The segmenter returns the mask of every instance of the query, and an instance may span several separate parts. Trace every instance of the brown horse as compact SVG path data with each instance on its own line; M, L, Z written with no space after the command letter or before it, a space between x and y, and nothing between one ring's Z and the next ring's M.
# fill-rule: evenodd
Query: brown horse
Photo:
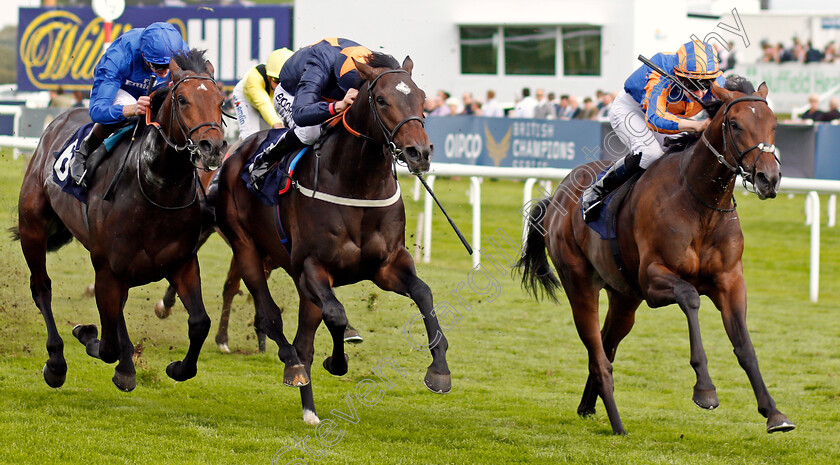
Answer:
M48 359L43 371L45 381L53 388L64 383L67 368L63 353L63 342L55 325L51 305L51 282L46 269L46 252L56 250L76 237L89 251L95 274L95 295L102 328L101 341L95 325L77 326L72 333L86 346L88 354L109 363L119 360L113 380L118 389L129 391L137 384L132 358L134 350L127 331L123 310L130 288L165 278L176 287L189 313L189 349L183 361L172 362L165 371L172 378L181 382L195 375L197 358L210 326L201 295L198 259L195 252L201 224L201 213L197 198L195 171L199 162L206 167L217 167L226 148L221 125L223 93L213 78L214 68L204 57L204 52L193 49L189 54L177 54L170 64L172 85L158 90L152 96L155 123L145 127L136 145L125 139L102 164L90 186L86 204L63 192L53 180L54 155L79 127L91 121L85 109L74 110L60 115L46 129L25 174L19 201L19 224L15 233L19 239L30 271L32 295L46 322ZM116 194L111 200L103 198L111 181L121 168L124 172L115 185Z
M244 282L253 296L263 331L279 345L278 357L285 363L284 384L301 387L304 420L312 425L318 423L310 378L315 330L323 319L333 338L333 353L322 364L333 375L343 375L348 369L342 341L347 320L344 308L333 292L334 287L370 280L383 289L411 297L419 307L430 338L433 361L427 372L425 384L432 392L445 393L451 389L450 374L445 356L448 343L433 310L431 290L417 275L412 258L405 247L405 214L393 165L397 157L403 159L414 173L428 170L432 148L424 129L422 113L424 94L411 79L412 62L408 57L401 66L391 56L383 55L377 59L355 65L365 82L353 106L344 113L344 123L322 138L316 154L302 158L294 172L300 175L297 188L283 195L277 209L264 205L247 189L240 177L243 166L259 145L259 140L247 141L224 163L220 177L217 211L219 227L231 245ZM283 335L281 314L267 287L263 265L267 257L289 273L296 285L300 300L298 330L292 347ZM281 243L276 226L278 212L289 241L289 250ZM317 194L303 192L307 189L317 189ZM356 207L342 204L355 201Z
M742 269L743 236L732 196L737 172L754 185L760 199L775 197L781 177L780 168L774 153L776 118L766 103L767 87L763 83L756 93L751 83L741 79L725 89L714 85L712 91L722 104L698 143L684 153L667 154L646 170L627 196L617 217L616 230L620 257L626 268L621 272L608 243L582 221L579 203L580 195L605 165L599 162L582 165L571 172L552 197L539 202L531 213L525 254L518 264L523 273L523 285L537 296L540 287L554 299L556 287L562 284L572 308L575 324L589 355L589 375L578 411L581 416L594 415L597 396L602 397L614 434L625 434L613 394L612 364L618 344L632 330L636 309L644 299L651 308L677 303L688 319L692 367L696 373L693 401L702 408L713 409L719 404L709 373L700 335L698 316L701 295L707 295L721 312L723 323L739 362L747 374L756 396L759 411L767 420L767 432L788 431L795 427L777 408L762 379L746 324L746 290ZM602 330L599 326L598 298L602 288L606 288L610 306ZM546 250L559 274L559 283L546 258Z

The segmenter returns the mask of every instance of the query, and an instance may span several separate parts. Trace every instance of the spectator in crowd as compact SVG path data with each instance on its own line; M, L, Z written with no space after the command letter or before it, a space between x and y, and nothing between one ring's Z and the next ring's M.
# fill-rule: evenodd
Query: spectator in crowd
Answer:
M551 110L553 119L557 119L558 115L558 100L554 92L549 92L547 97Z
M58 88L50 91L51 98L49 104L50 107L65 108L71 108L74 103L73 97L68 94L66 94L62 86L58 86Z
M425 116L429 116L436 108L437 107L435 102L436 100L435 98L427 96L424 102L424 107L423 109Z
M783 44L781 42L777 44L778 61L779 63L792 62L797 60L796 55L795 57L793 48L789 49L785 49Z
M729 41L727 45L728 48L726 49L727 57L723 63L725 66L724 70L729 70L734 69L737 64L737 60L736 56L735 45L733 41Z
M496 100L496 93L492 90L488 90L486 96L486 101L482 107L482 115L490 117L501 117L505 116L504 111L501 104Z
M569 95L564 94L560 96L557 108L557 115L558 119L570 119L566 117L566 112L569 106Z
M526 87L522 89L522 98L514 107L512 117L521 118L535 118L535 110L538 104L538 100L530 95L530 89Z
M614 100L615 96L613 93L604 93L601 101L602 105L598 113L597 119L602 120L608 120L608 114Z
M79 90L75 90L73 93L74 104L73 105L74 108L84 107L86 106L84 102L85 96L83 92Z
M821 121L823 112L818 109L819 102L819 98L817 94L811 94L809 97L809 108L807 111L800 115L800 119L805 120L817 121Z
M568 100L569 102L564 113L560 118L565 120L576 119L581 111L578 100L576 96L569 96Z
M537 89L536 96L537 104L534 109L534 118L543 119L555 119L556 115L553 110L554 110L553 106L546 97L544 89Z
M473 115L475 109L473 105L474 103L473 97L471 92L465 92L462 96L463 110L460 114L469 115Z
M437 92L435 100L435 108L430 114L430 116L449 116L451 112L450 108L446 105L446 101L450 98L450 94L445 91L441 90Z
M823 58L822 53L818 50L814 48L811 40L808 40L807 45L807 49L804 56L804 62L807 63L817 62L821 62Z
M761 62L770 63L779 61L778 49L774 46L763 40L761 45L762 51L762 56L760 60Z
M598 109L595 104L591 97L584 97L584 104L583 108L579 111L575 119L588 120L593 120L597 119L598 113Z
M596 90L596 94L595 102L596 106L599 110L602 108L603 104L602 100L604 95L604 93L601 89L597 89L599 90Z
M831 122L840 119L840 109L837 108L840 107L840 101L838 101L838 98L831 98L829 102L829 111L822 114L820 121L825 122Z
M449 110L448 115L456 115L460 114L462 110L459 107L460 105L456 97L449 97L445 102L445 106L447 106Z
M832 63L837 60L837 52L836 45L834 41L830 41L825 47L823 53L823 62Z

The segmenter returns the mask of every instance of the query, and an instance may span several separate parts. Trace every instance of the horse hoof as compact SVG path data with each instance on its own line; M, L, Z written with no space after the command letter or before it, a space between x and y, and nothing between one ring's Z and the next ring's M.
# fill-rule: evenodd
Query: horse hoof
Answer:
M98 339L98 330L96 325L83 325L79 324L74 327L72 331L72 335L83 344L86 344L89 339Z
M356 329L352 328L347 328L344 333L344 339L343 339L345 343L350 343L357 344L363 342L363 338L360 333Z
M303 364L299 364L289 367L288 365L284 370L284 384L291 387L300 387L308 385L310 381L309 377Z
M715 389L706 390L694 388L693 401L698 407L709 410L715 410L719 405L719 401Z
M218 346L221 352L226 353L230 353L231 351L227 343L221 343L223 344L218 344Z
M124 392L130 392L134 390L136 386L136 374L123 374L117 371L116 370L112 379L113 384L119 389Z
M161 300L156 303L154 308L156 316L160 319L166 319L171 313L172 309L171 307L167 308L163 300Z
M185 381L192 378L196 375L196 370L194 369L190 372L183 369L184 365L183 365L182 361L173 361L167 366L166 370L166 374L172 379L176 381Z
M345 362L343 367L333 367L333 357L329 356L325 359L323 363L323 367L330 373L336 376L341 376L347 373L349 360L349 355L345 353L344 356Z
M54 372L45 364L42 371L45 382L52 388L57 388L61 387L64 383L66 379L66 368L64 373L60 374Z
M308 424L313 426L317 426L320 422L320 420L316 414L316 413L307 409L303 409L303 421Z
M595 415L596 411L595 407L579 407L578 412L577 410L578 415L585 418L591 416Z
M779 413L770 417L767 422L767 432L770 433L781 432L785 432L792 431L796 426L783 414Z
M95 295L95 286L94 284L90 284L85 288L84 295L87 297L94 297Z
M431 391L438 394L448 394L451 390L451 375L448 373L444 374L433 372L430 366L427 372L424 382L425 386Z

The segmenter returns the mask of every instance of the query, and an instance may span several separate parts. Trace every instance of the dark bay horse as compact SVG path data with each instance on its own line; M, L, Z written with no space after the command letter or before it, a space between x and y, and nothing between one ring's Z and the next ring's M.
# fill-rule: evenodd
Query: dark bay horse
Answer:
M258 140L247 141L222 165L217 207L219 227L230 244L243 279L253 297L263 331L279 345L278 357L285 363L284 384L301 387L304 422L318 424L310 378L314 352L314 336L322 318L333 338L333 353L322 364L333 375L344 375L349 367L342 341L347 320L344 308L333 292L334 287L370 280L383 289L409 296L419 306L430 340L432 359L424 382L432 392L445 393L451 390L450 372L445 357L448 343L434 314L431 289L417 277L412 258L405 247L405 214L393 165L397 157L403 159L414 173L428 171L432 148L424 129L422 113L424 94L411 79L412 61L407 57L401 67L392 57L385 55L381 59L355 65L364 80L355 104L343 114L343 123L322 138L317 157L310 154L301 159L296 168L299 186L282 196L278 208L267 207L251 194L239 176L245 162L257 150ZM266 256L289 273L296 285L300 300L298 330L292 347L284 337L281 314L268 289L263 266ZM282 244L277 230L278 212L289 241L288 249ZM317 197L303 191L317 187Z
M522 284L537 296L541 289L553 298L561 283L572 308L575 324L589 355L589 374L578 411L581 416L594 415L597 397L602 397L614 434L625 434L613 394L612 364L618 344L632 330L636 310L644 299L651 308L677 303L688 319L692 367L697 377L692 400L702 408L712 409L720 405L709 374L700 334L698 315L701 294L709 297L720 312L735 353L754 390L760 413L767 418L767 432L792 430L795 426L778 410L763 381L746 324L746 288L743 275L742 256L744 240L732 195L737 172L754 185L758 198L775 198L781 177L780 166L773 152L776 118L764 99L769 91L763 83L756 93L751 83L743 79L736 85L711 89L723 104L698 142L683 153L668 154L652 165L632 188L618 213L616 229L621 260L627 266L624 273L618 268L608 241L603 239L582 220L579 202L582 191L595 180L595 175L606 166L598 161L574 169L551 198L540 201L531 212L525 254L518 264L523 274ZM602 330L599 326L598 291L606 289L610 304ZM546 250L559 275L559 282L546 259Z
M135 145L124 139L98 169L89 189L86 204L63 192L53 180L54 152L59 150L75 131L90 120L86 108L60 114L45 130L24 177L19 202L19 224L14 233L19 239L30 271L32 295L46 322L48 359L43 371L45 381L52 387L60 387L65 380L67 368L63 353L63 342L56 327L51 306L51 282L46 269L46 253L57 249L76 238L88 249L95 272L95 295L102 329L101 340L95 325L76 326L72 333L86 346L88 354L109 363L119 360L112 382L120 389L130 392L137 384L132 358L134 348L127 331L123 310L130 288L165 278L176 287L189 314L189 349L183 361L172 362L165 371L173 379L182 381L195 376L197 357L211 325L202 300L196 248L201 224L201 213L197 198L195 171L199 163L208 168L218 166L226 147L221 126L223 93L213 78L214 68L204 57L204 52L193 49L189 54L177 54L170 64L172 85L158 90L152 95L155 123L145 126ZM103 195L122 164L123 174L116 185L114 197L107 201Z

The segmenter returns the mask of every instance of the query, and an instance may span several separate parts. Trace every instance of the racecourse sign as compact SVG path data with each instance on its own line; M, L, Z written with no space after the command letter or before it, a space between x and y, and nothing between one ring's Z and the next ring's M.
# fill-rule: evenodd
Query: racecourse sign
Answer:
M276 48L291 47L291 6L262 6L256 7L228 6L211 8L169 7L127 7L123 15L113 23L112 40L134 27L144 27L153 22L166 21L178 26L190 47L207 50L207 56L214 65L219 79L225 84L231 86L251 67L263 60ZM18 68L17 85L20 90L31 91L57 88L86 90L90 88L93 80L93 71L103 51L104 31L102 18L97 17L90 8L20 8L18 34Z

